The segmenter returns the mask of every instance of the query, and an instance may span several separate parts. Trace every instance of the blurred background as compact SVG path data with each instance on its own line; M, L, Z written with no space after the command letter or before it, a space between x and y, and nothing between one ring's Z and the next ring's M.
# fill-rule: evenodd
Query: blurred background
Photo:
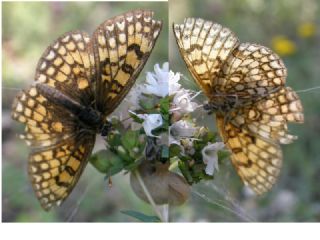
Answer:
M83 30L90 34L104 21L112 17L134 9L149 9L155 12L154 18L163 21L163 28L155 47L147 63L141 73L137 81L145 81L146 71L153 71L154 64L168 61L168 2L124 2L120 3L94 2L7 2L2 4L2 93L2 221L7 222L42 222L65 221L88 222L94 221L105 222L113 222L136 221L119 211L124 210L134 210L152 215L153 211L150 207L135 196L130 187L127 175L119 174L114 178L112 188L108 188L108 181L104 180L104 176L88 164L80 180L72 193L62 206L48 213L42 210L33 192L27 174L27 162L29 149L24 142L18 138L17 134L23 132L24 127L10 118L11 105L15 96L19 91L33 82L37 63L42 54L49 45L63 33L73 30ZM98 141L94 152L104 147L102 141ZM118 110L124 107L125 100Z
M185 0L170 0L168 22L168 4L164 2L134 2L112 3L61 2L33 3L7 2L2 4L2 71L2 220L6 222L50 222L55 221L98 222L126 222L135 220L121 213L120 210L135 210L154 216L151 208L136 197L130 188L127 175L120 174L113 178L113 187L109 189L107 181L89 164L72 193L62 206L48 213L42 210L31 188L27 174L27 158L29 150L24 142L18 139L17 133L23 133L23 126L10 120L10 110L13 99L20 89L30 84L33 80L36 65L42 53L51 42L65 32L78 29L92 33L98 25L108 18L132 9L147 8L155 11L155 17L164 21L163 29L153 52L138 81L144 81L146 71L152 71L154 63L161 63L168 60L168 29L169 31L169 58L172 71L183 73L188 80L184 80L185 88L197 89L178 51L171 29L172 22L181 23L185 17L200 17L220 23L235 32L241 42L255 42L273 49L284 61L288 69L287 84L297 91L320 86L320 18L320 0L268 0L203 0L199 1ZM214 180L194 185L189 200L183 206L170 208L170 220L183 222L188 221L230 222L249 221L298 222L320 221L320 192L318 184L320 180L320 156L319 152L320 140L320 89L299 93L305 112L305 125L293 125L289 127L292 133L299 136L298 140L289 145L283 145L284 162L280 178L271 192L261 197L254 197L246 190L229 161L224 162ZM216 128L211 117L205 117L201 120L212 129ZM103 145L100 142L95 150ZM199 102L205 98L201 95ZM196 114L204 113L200 110Z
M320 221L320 190L319 185L320 173L320 89L299 93L305 111L305 123L301 125L288 126L292 134L299 136L298 140L289 145L283 145L284 162L278 182L272 191L261 197L254 197L244 188L240 179L233 168L230 161L225 161L221 166L213 181L198 184L193 187L192 194L188 202L183 206L171 210L171 217L176 221L215 221L220 222L249 221L296 222ZM171 0L169 4L169 22L182 23L185 17L199 17L219 23L224 26L229 28L237 35L241 42L259 43L272 49L283 59L288 70L287 84L295 90L300 90L320 86L320 19L320 0L272 0L268 1L260 0L204 0L200 1L184 0ZM172 31L170 29L169 38L169 55L171 70L182 73L188 80L184 79L185 88L197 89L179 53ZM215 128L213 117L203 117L204 125ZM202 115L200 109L196 116ZM203 96L198 101L204 100Z

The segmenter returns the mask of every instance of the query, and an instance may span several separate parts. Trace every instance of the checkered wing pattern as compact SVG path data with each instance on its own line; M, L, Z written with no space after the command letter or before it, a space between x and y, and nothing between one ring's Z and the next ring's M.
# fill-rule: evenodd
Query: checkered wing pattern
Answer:
M228 95L232 95L236 94L239 100L244 104L249 99L249 104L253 98L256 101L278 90L284 86L287 75L286 67L280 58L268 48L256 44L244 43L235 48L223 64L220 73L219 73L214 85L214 92Z
M53 44L49 46L40 59L36 71L35 81L38 83L46 84L58 90L62 93L68 96L79 103L86 106L90 106L94 99L94 89L92 83L94 80L94 61L93 52L89 37L86 33L78 31L74 31L65 34L56 40Z
M212 90L215 86L215 81L220 73L224 63L235 48L239 45L239 41L235 34L227 28L225 28L218 24L203 20L204 19L187 18L182 25L174 24L173 29L180 52L194 78L207 96L212 95Z
M161 30L162 23L153 19L153 12L137 10L138 11L129 12L125 14L106 21L98 27L93 36L94 52L97 76L96 89L96 104L99 111L107 115L114 110L114 109L129 91L146 62L152 50Z
M43 208L47 211L52 207L60 204L68 195L74 187L87 163L87 159L92 150L95 139L95 134L85 133L78 131L79 127L77 120L64 108L60 106L51 104L45 97L41 95L35 86L31 86L30 88L19 93L14 102L12 115L13 119L25 124L25 133L20 137L25 140L32 150L29 156L29 174L33 188Z
M79 179L87 163L95 142L95 135L99 133L98 128L94 128L88 124L89 119L99 126L100 122L118 106L133 84L148 58L152 50L161 29L161 22L152 19L153 12L143 10L130 12L108 20L100 25L91 38L85 32L75 31L66 33L49 46L40 59L36 70L35 81L28 89L20 92L15 98L12 109L12 118L26 125L25 133L21 136L31 148L29 159L29 173L33 188L42 206L46 210L58 205L66 199ZM95 115L100 119L91 119Z
M187 66L198 84L202 89L213 105L217 107L217 127L225 143L232 153L231 160L243 182L252 188L256 193L261 194L268 191L276 181L282 164L282 152L279 144L291 143L296 137L288 133L287 122L303 123L304 119L302 106L298 95L290 88L285 86L287 71L281 59L268 48L256 44L246 43L241 44L231 31L215 23L201 19L187 18L182 25L173 24L174 32L180 51Z

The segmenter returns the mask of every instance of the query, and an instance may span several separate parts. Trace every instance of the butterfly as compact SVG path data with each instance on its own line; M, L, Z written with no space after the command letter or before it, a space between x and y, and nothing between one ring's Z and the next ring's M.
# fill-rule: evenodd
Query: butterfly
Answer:
M173 24L173 30L181 54L192 76L208 98L209 103L205 105L205 109L216 114L217 127L222 138L226 145L231 151L231 160L243 182L258 194L262 194L270 190L275 183L280 172L283 157L280 144L289 144L298 137L288 134L287 122L303 123L304 119L302 104L297 94L289 87L285 85L287 74L286 68L280 57L266 47L251 43L241 43L232 31L216 23L199 18L186 18L183 24Z
M95 143L96 134L107 135L111 127L106 117L117 107L133 85L152 51L161 30L163 22L153 19L153 12L148 10L136 10L128 12L105 21L97 28L91 37L87 33L80 31L68 32L60 37L49 46L40 59L36 70L35 81L29 88L18 93L14 101L12 109L12 119L25 124L25 133L21 136L31 148L31 152L29 156L28 169L33 188L42 207L47 210L59 205L67 198L82 174Z

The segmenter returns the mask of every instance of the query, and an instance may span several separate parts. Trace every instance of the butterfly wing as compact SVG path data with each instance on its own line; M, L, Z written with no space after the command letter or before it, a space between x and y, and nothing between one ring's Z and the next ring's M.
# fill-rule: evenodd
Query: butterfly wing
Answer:
M91 152L95 141L95 134L78 131L77 121L67 110L60 106L52 105L45 97L40 94L35 86L31 86L28 90L21 91L14 100L12 112L13 119L25 124L25 134L21 136L31 148L28 165L29 173L33 188L43 208L47 210L54 206L58 205L67 197L74 187L87 163L87 159Z
M255 44L247 43L243 43L233 50L224 63L222 67L222 70L218 78L215 83L214 90L215 93L220 93L226 95L235 95L238 97L240 104L252 103L252 101L256 101L261 98L264 98L270 94L279 90L285 85L287 74L286 68L282 60L276 54L266 47Z
M218 128L223 139L228 147L232 151L231 160L239 175L245 184L250 186L256 193L261 194L269 190L275 182L279 174L282 163L282 156L280 144L287 144L292 142L297 137L292 135L288 134L287 122L303 123L304 119L302 106L299 97L291 88L288 87L270 95L269 98L258 102L251 106L242 108L235 111L229 116L229 120L226 122L224 116L217 114Z
M25 134L20 136L31 146L31 153L29 157L29 173L33 188L43 208L49 210L52 206L59 205L68 195L72 190L87 163L87 159L91 152L95 141L95 134L88 132L85 133L80 131L81 127L77 118L64 108L47 100L45 96L41 95L37 89L36 84L39 83L45 84L57 90L80 104L87 106L91 105L94 97L93 92L90 86L90 82L94 73L93 62L93 57L89 37L83 32L76 31L65 34L48 47L40 59L38 65L35 78L36 82L28 89L20 92L14 100L12 111L12 115L13 119L25 124Z
M304 119L303 112L303 108L300 100L297 94L289 87L286 87L272 94L270 94L268 98L257 102L254 105L241 108L231 113L230 120L234 125L240 128L245 128L250 132L264 138L283 144L291 143L297 137L292 135L288 134L287 122L299 123L303 123Z
M181 25L174 24L174 32L181 53L191 73L208 98L214 102L215 97L224 98L226 102L230 96L235 98L235 105L230 111L217 114L217 121L219 132L226 144L232 152L231 159L243 181L259 194L268 191L276 181L282 162L282 154L279 143L289 143L296 137L289 134L287 130L287 122L303 123L302 105L297 95L289 88L285 87L287 72L282 60L268 48L255 44L246 43L241 44L231 31L217 24L200 19L189 18Z
M231 158L232 162L243 182L251 188L258 194L262 194L270 189L276 181L279 174L282 163L282 152L280 147L277 143L270 141L250 132L245 129L234 126L232 122L226 123L224 121L224 117L217 115L217 122L220 133L227 146L232 151Z
M239 45L239 41L235 34L227 28L225 28L218 24L198 18L187 18L182 25L174 24L173 28L175 36L181 54L192 75L207 96L210 97L223 64L235 48Z
M40 59L36 70L35 81L55 88L64 94L68 96L77 102L85 106L90 106L94 100L94 90L91 83L94 78L94 61L92 48L89 37L85 32L73 31L74 32L69 32L63 35L51 44L44 53Z
M95 57L97 78L96 83L96 108L106 116L115 109L131 88L146 62L155 44L161 29L162 23L153 19L153 11L136 10L116 17L106 21L100 25L93 35L94 57Z

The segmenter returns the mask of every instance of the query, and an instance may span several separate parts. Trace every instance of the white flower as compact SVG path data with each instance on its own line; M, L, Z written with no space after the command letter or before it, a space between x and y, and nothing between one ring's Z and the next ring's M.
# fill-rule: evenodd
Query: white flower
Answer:
M198 106L198 104L194 102L192 102L193 99L197 94L193 96L191 96L191 92L185 89L180 89L175 95L172 102L173 106L174 107L170 110L173 111L178 111L182 113L189 113L194 111Z
M128 111L131 113L144 120L142 124L142 125L147 136L159 137L157 136L156 136L151 133L153 129L155 129L163 124L163 120L161 114L136 114L136 113L132 111Z
M160 127L163 123L163 120L161 114L141 114L143 115L147 115L142 119L144 119L143 126L145 132L147 136L150 136L157 137L151 133L152 130L158 128L156 127Z
M215 170L219 170L218 163L218 151L224 148L224 143L222 142L218 142L213 144L208 145L202 149L202 152L203 162L207 165L205 170L206 174L210 175L214 175L213 174Z
M170 96L176 93L180 90L181 86L182 85L177 82L181 79L180 78L181 74L179 73L175 73L172 71L170 71L169 74L169 94Z
M155 64L154 69L154 73L148 72L146 78L146 80L147 84L143 84L145 88L143 92L147 94L152 94L160 97L164 97L168 95L169 91L169 86L168 88L169 80L169 64L170 63L166 62L162 65L162 68L160 68L159 64Z
M169 139L169 144L176 144L180 145L180 142L179 142L181 138L192 138L194 135L197 129L190 123L186 121L182 120L181 120L172 124L169 128L169 134L170 132Z

